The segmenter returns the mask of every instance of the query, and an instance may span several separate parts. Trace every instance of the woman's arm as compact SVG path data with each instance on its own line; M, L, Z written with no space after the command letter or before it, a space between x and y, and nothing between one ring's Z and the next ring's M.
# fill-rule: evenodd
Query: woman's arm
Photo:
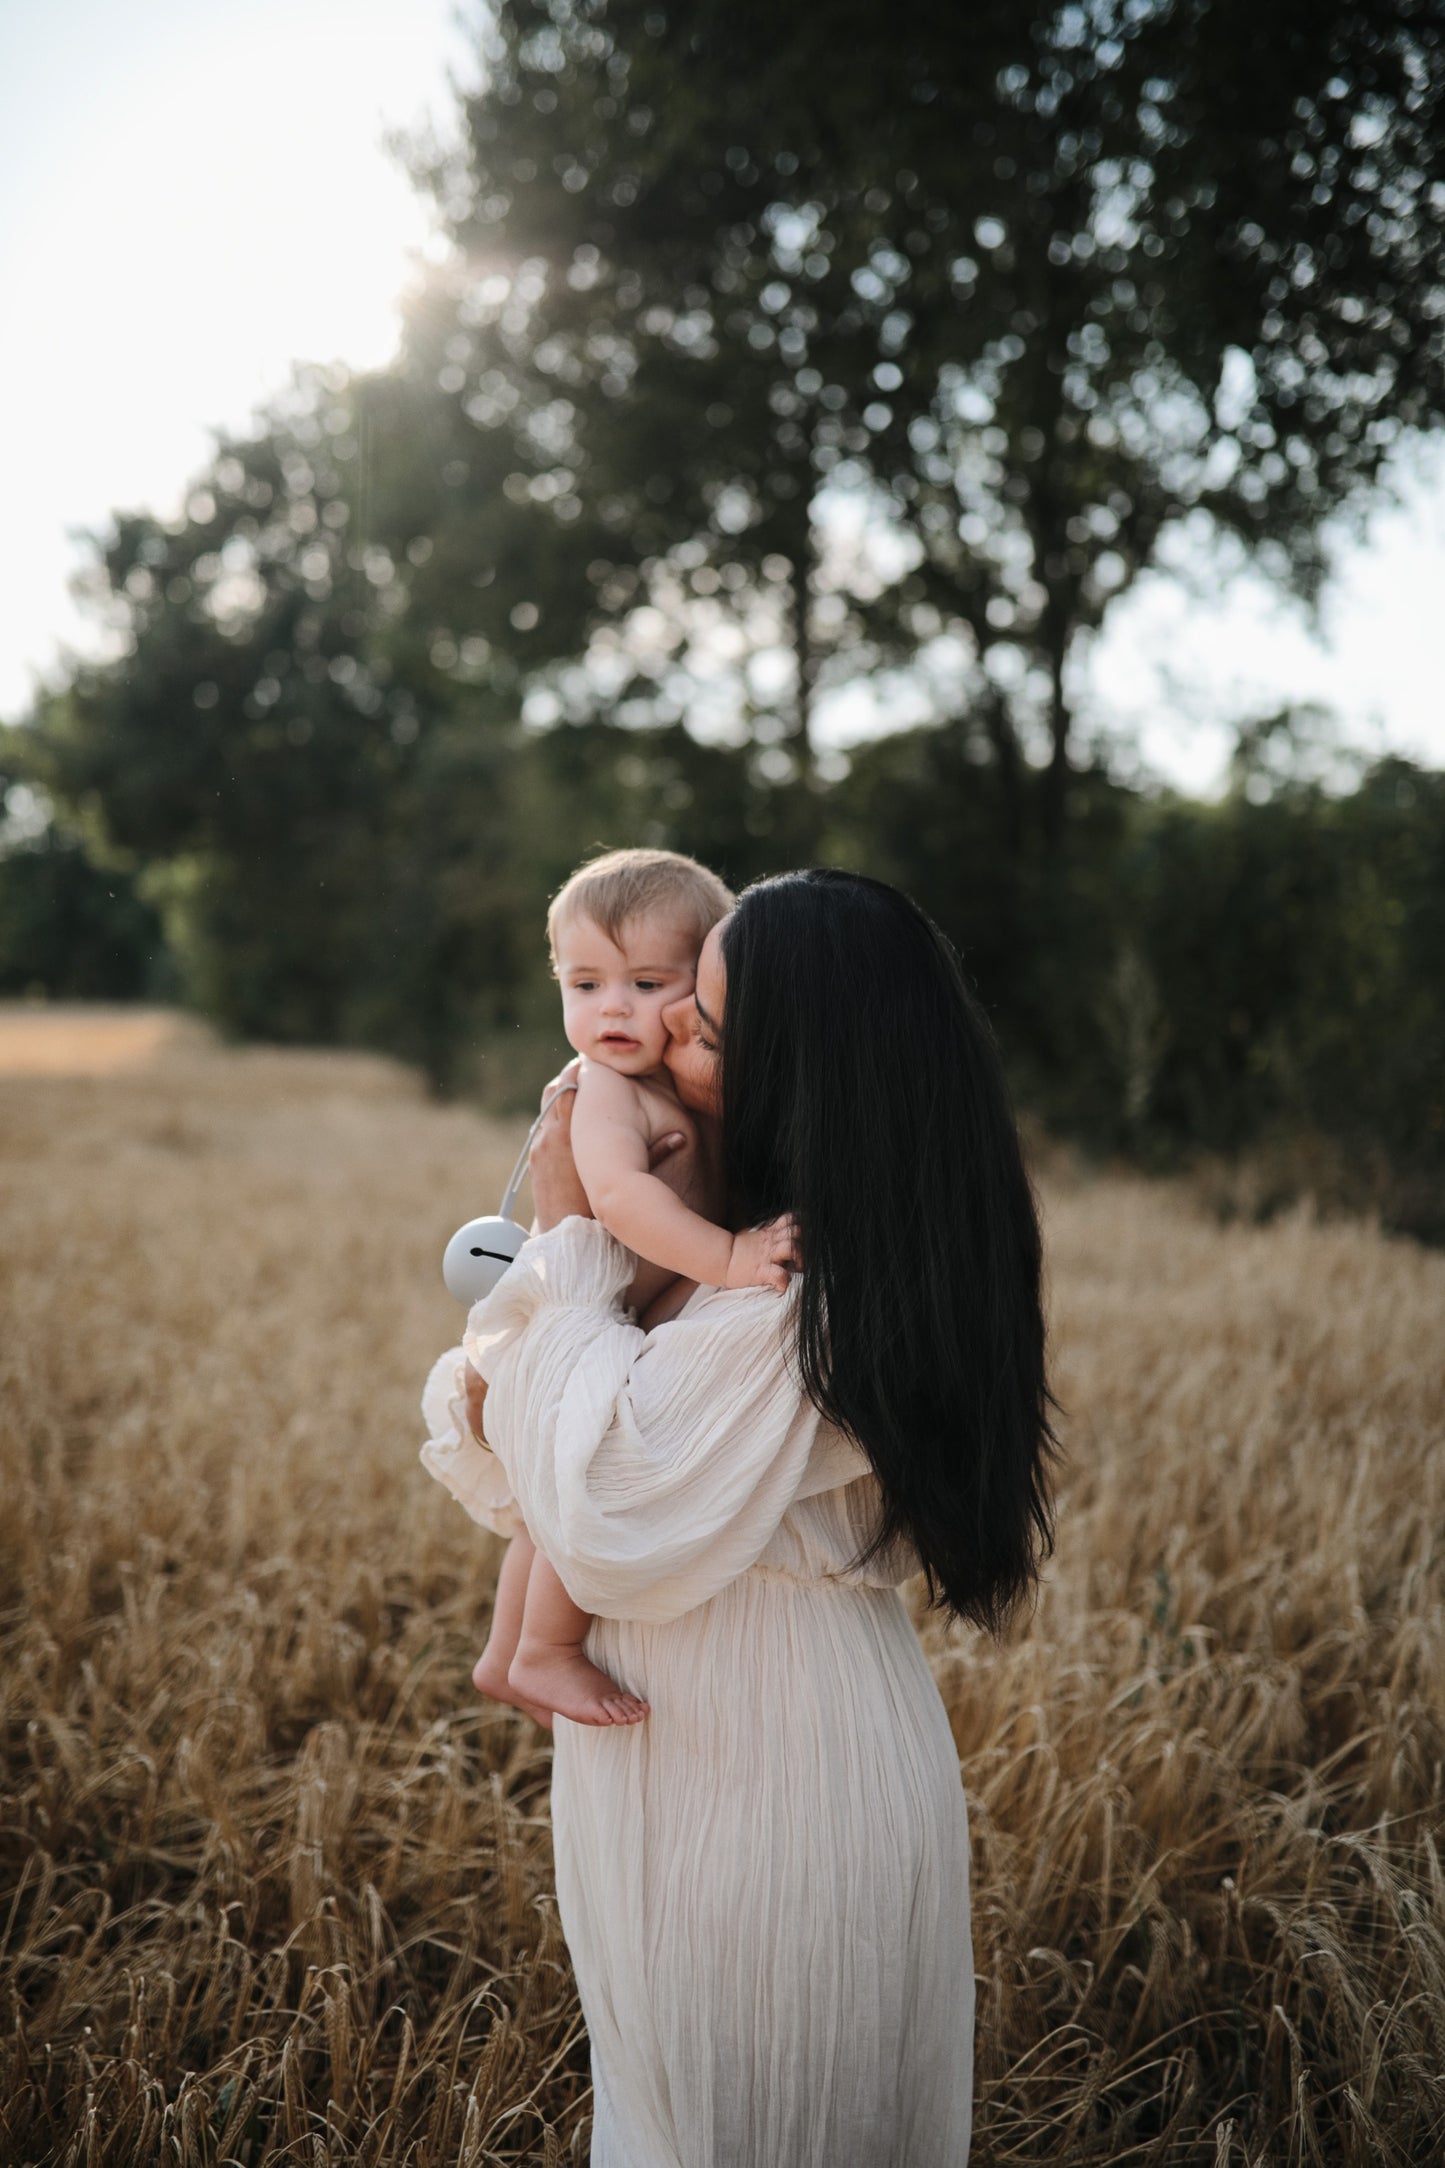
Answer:
M681 1615L745 1571L763 1551L805 1479L819 1421L788 1366L791 1306L762 1290L706 1297L682 1317L645 1337L620 1308L631 1259L596 1223L573 1219L528 1244L495 1293L473 1312L466 1345L472 1364L489 1380L488 1436L507 1473L529 1530L578 1603L601 1615L658 1621Z
M487 1443L484 1425L484 1411L488 1388L487 1382L468 1360L464 1367L465 1401L467 1424L475 1440L483 1446Z
M592 1217L592 1208L577 1169L572 1144L572 1122L576 1104L581 1063L573 1059L544 1090L543 1103L551 1096L551 1105L532 1143L528 1157L528 1170L532 1188L536 1228L545 1231L568 1217Z

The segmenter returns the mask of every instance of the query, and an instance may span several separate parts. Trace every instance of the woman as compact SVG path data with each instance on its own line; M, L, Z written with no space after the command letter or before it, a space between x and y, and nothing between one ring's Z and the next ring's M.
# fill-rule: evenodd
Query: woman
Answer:
M632 1261L586 1213L567 1148L570 1096L558 1098L533 1158L539 1233L469 1323L472 1417L504 1464L526 1523L578 1603L597 1615L587 1653L653 1711L646 1723L610 1730L558 1722L552 1794L558 1897L592 2043L598 2168L962 2168L971 2130L973 1992L966 1814L949 1724L898 1589L921 1565L937 1605L995 1629L1031 1585L1050 1539L1046 1468L1050 1446L1035 1211L990 1032L942 935L898 892L857 876L817 870L758 883L706 942L693 997L668 1014L671 1074L717 1151L731 1226L754 1226L790 1210L802 1223L803 1267L788 1293L694 1289L646 1333L620 1309Z

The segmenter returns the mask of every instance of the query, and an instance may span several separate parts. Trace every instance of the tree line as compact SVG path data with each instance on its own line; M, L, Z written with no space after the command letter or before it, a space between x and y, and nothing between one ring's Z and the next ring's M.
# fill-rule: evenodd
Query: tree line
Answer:
M1291 768L1289 714L1243 732L1236 789L1217 807L1125 788L1079 734L1079 655L1174 534L1250 560L1308 600L1324 577L1323 522L1376 485L1391 454L1445 411L1445 24L1428 0L1299 9L1279 0L992 0L883 15L866 0L780 23L754 0L508 0L479 31L483 87L462 96L455 140L408 147L449 248L412 295L396 362L368 374L300 367L251 434L221 443L177 522L128 511L95 541L88 584L117 659L74 668L0 754L55 813L0 863L0 973L6 986L176 988L237 1033L373 1043L420 1062L436 1084L520 1097L557 1045L539 938L546 893L593 844L658 839L697 852L732 880L825 856L899 880L960 940L1027 1100L1066 1132L1148 1153L1244 1146L1282 1125L1307 1126L1402 1174L1392 1210L1423 1227L1441 1164L1441 780L1397 760L1330 791ZM842 757L826 751L827 710L844 688L912 718Z

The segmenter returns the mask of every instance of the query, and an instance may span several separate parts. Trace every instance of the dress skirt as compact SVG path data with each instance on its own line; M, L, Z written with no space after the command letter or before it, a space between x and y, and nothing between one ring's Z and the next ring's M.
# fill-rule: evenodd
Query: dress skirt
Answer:
M897 1590L800 1580L755 1568L698 1609L661 1627L599 1619L587 1643L593 1660L653 1705L646 1723L610 1731L557 1721L553 1809L559 1906L591 2039L595 2091L593 2168L964 2168L970 2141L974 1980L969 1924L968 1833L956 1752L938 1691Z

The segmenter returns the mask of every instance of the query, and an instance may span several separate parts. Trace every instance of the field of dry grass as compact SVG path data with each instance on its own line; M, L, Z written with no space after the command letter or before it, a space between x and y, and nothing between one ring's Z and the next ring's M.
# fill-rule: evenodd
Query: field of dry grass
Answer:
M0 1884L0 2159L42 2163L553 2163L586 2159L587 2052L550 1888L546 1741L520 1717L475 1702L466 1674L484 1628L496 1551L417 1467L419 1381L458 1319L438 1280L439 1248L460 1215L494 1196L515 1138L465 1110L430 1106L406 1074L360 1057L221 1050L160 1020L0 1013L0 1666L4 1751ZM1445 2141L1445 1544L1445 1259L1349 1225L1214 1226L1181 1192L1058 1172L1045 1185L1059 1389L1069 1411L1058 1556L1033 1621L1000 1648L925 1624L973 1809L979 2026L978 2163L1419 2164Z

